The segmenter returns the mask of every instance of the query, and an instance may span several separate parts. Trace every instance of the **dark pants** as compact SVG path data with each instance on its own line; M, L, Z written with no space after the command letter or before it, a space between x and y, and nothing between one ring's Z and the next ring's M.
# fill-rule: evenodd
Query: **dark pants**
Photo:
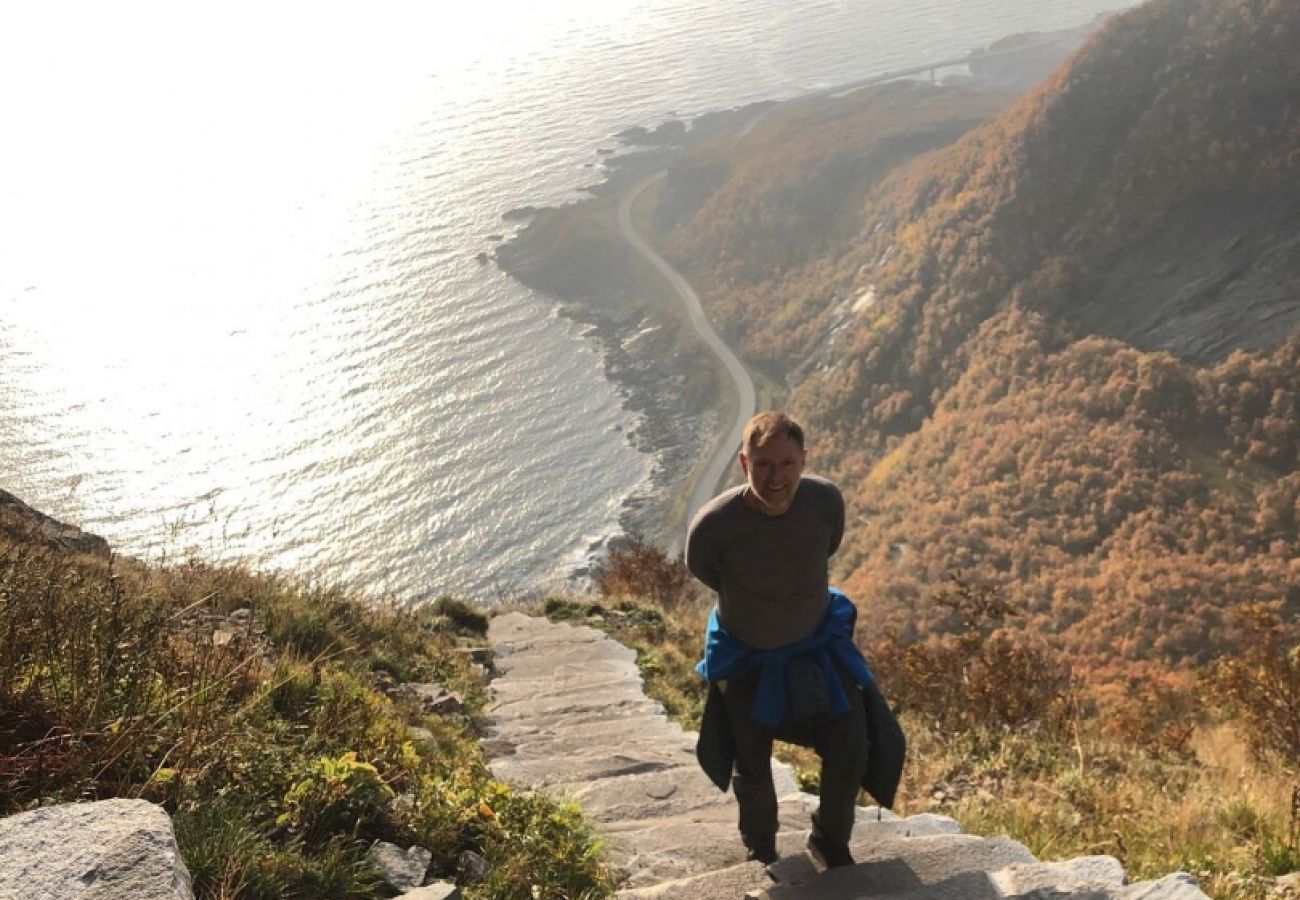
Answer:
M842 715L814 717L775 732L754 721L750 715L758 685L758 670L720 684L737 753L732 784L739 806L739 828L747 843L774 836L778 830L777 801L771 770L772 741L777 738L813 748L822 760L820 802L816 823L829 839L843 846L848 844L854 824L857 793L868 764L869 742L861 691L843 672L839 672L851 705Z

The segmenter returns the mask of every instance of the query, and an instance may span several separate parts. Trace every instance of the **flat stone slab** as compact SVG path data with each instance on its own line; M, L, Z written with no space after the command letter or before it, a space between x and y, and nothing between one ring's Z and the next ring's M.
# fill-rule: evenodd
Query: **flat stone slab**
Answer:
M722 793L709 781L683 777L684 773L674 770L631 774L623 777L609 778L569 787L566 794L590 814L605 822L654 819L717 810L724 811L730 822L736 818L735 800L729 795Z
M543 722L511 723L511 744L518 752L536 756L578 753L590 755L607 752L610 747L629 748L644 748L660 756L686 755L694 762L694 737L672 728L660 716L639 714L601 722L581 722L567 726L562 718L548 726Z
M619 869L626 874L625 888L645 887L735 866L746 862L746 853L736 834L734 815L721 819L688 816L661 818L640 822L611 823L604 828L607 845Z
M445 882L439 882L434 884L421 887L406 892L400 895L398 900L461 900L462 894L459 887L453 884Z
M1200 889L1198 883L1192 875L1184 872L1178 872L1166 876L1160 879L1136 883L1123 888L1114 895L1118 900L1210 900Z
M1077 892L1117 890L1125 885L1126 875L1120 862L1112 856L1098 855L1057 862L1041 862L1018 864L992 873L990 877L993 883L1007 896L1029 894L1035 891L1066 891Z
M857 807L855 814L855 836L860 839L869 834L875 837L912 837L964 833L960 824L950 817L931 813L923 813L901 818L890 810L872 807ZM816 795L800 793L787 799L800 804L809 816L817 809L820 801Z
M594 726L597 731L601 730L617 732L631 728L643 729L653 725L647 718L663 714L663 707L655 701L644 700L637 704L627 703L608 709L591 708L565 713L551 713L544 715L532 715L518 706L508 714L497 712L489 715L489 724L504 736L508 734L518 742L536 738L543 732L554 729L551 740L564 736L576 735L578 726ZM669 725L664 718L659 724Z
M711 898L741 898L753 892L763 890L772 883L762 864L755 862L748 862L735 866L677 880L667 881L650 887L623 889L616 894L617 900L703 900Z
M979 878L959 878L960 887L972 896L1002 897L987 873L1019 864L1036 863L1036 858L1022 845L1005 837L985 838L961 834L946 834L915 837L884 833L884 829L896 827L898 823L881 823L874 828L856 827L850 849L858 865L819 873L806 855L785 857L771 868L779 884L763 895L768 900L803 900L816 897L851 898L899 893L939 884L969 872L978 873Z

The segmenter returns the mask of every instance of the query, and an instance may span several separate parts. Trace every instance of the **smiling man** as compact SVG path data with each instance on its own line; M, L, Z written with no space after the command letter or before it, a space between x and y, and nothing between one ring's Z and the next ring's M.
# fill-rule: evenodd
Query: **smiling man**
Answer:
M772 742L778 737L814 747L822 758L821 804L814 816L809 851L827 867L852 864L847 845L853 828L857 791L867 769L869 743L861 687L872 679L852 640L854 609L845 596L829 589L828 560L841 544L846 511L839 489L829 480L803 473L806 457L802 427L783 412L763 412L751 419L744 429L740 462L747 481L709 501L694 517L687 536L686 563L694 575L718 594L703 660L698 669L710 682L710 697L701 734L701 762L722 787L705 747L724 747L725 764L739 806L739 828L750 859L776 861L777 801L771 771ZM721 742L712 740L715 731L728 732Z

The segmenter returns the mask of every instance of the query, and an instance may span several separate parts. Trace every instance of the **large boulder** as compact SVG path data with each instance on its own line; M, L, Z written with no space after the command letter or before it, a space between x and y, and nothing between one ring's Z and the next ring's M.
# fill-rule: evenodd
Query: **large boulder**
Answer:
M103 538L57 520L29 506L12 494L0 489L0 534L17 541L33 541L56 549L108 557L111 551L108 542Z
M366 858L379 872L384 881L397 891L409 891L422 885L432 858L432 852L418 846L413 846L405 850L396 845L378 840L370 849Z
M193 900L190 877L180 856L170 818L160 807L142 800L111 800L46 807L0 820L0 900L77 900Z

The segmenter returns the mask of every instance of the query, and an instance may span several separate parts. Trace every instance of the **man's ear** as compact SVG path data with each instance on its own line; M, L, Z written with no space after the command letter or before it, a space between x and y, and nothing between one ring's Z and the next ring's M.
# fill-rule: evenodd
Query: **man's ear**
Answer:
M738 452L738 459L743 472L748 478L748 459L746 454L743 449Z

